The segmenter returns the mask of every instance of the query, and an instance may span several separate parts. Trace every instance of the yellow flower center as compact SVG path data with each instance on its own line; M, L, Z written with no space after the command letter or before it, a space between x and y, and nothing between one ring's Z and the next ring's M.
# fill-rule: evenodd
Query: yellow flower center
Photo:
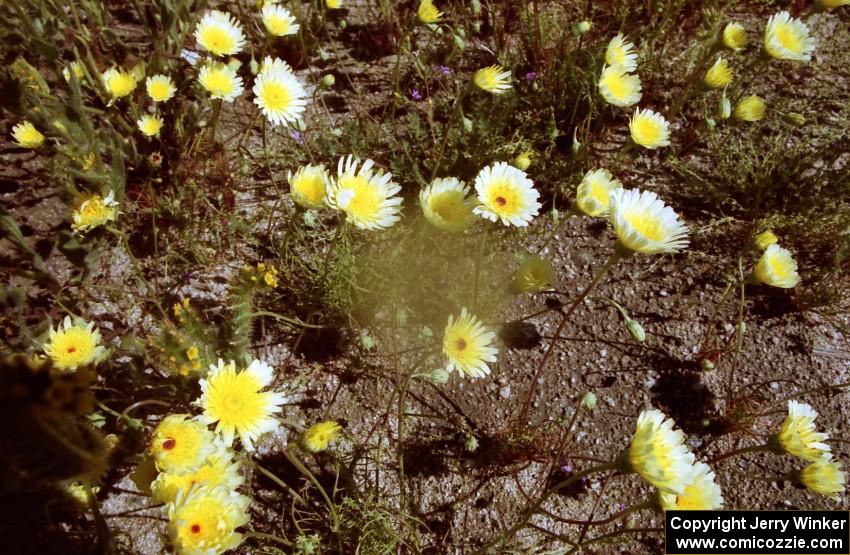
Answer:
M635 135L637 135L641 142L652 144L657 142L661 139L662 131L661 126L651 119L645 118L637 118L634 124Z
M630 211L624 214L624 218L630 225L634 229L643 236L654 241L661 241L665 236L664 229L660 220L653 215L645 212Z
M236 373L235 369L231 367L221 371L209 381L208 400L206 411L209 415L219 420L222 427L227 428L250 428L259 422L266 414L266 404L265 394L260 392L263 386L254 376L247 372Z
M130 74L123 72L119 72L113 75L106 81L107 88L112 96L116 97L120 97L128 95L134 89L136 82Z
M212 26L206 26L200 33L199 38L201 43L206 49L215 54L224 54L232 51L235 47L235 42L229 33L224 28Z
M796 53L802 52L803 46L801 38L794 28L788 25L778 25L776 28L776 36L781 45L787 50Z
M443 193L431 196L429 200L429 206L431 210L446 222L457 222L462 220L467 216L469 211L464 203L464 193L461 191L448 191Z
M768 258L767 263L773 273L780 279L790 279L792 276L792 269L787 260L782 257L775 256Z
M343 207L345 211L361 219L370 219L374 217L382 205L383 199L378 189L369 182L365 177L358 175L356 176L348 174L340 178L340 189L344 191L347 190L353 195L345 207Z
M289 108L292 101L292 96L289 89L281 83L275 82L266 82L263 87L260 95L267 109L274 111L281 111Z
M153 81L149 88L149 93L152 99L156 101L160 101L164 100L168 98L171 92L171 88L167 82L161 81Z
M492 183L487 192L487 203L492 210L500 216L513 216L521 212L523 207L520 196L517 191L512 182L501 179L497 179Z
M323 201L325 194L325 185L321 174L305 174L296 179L292 185L296 192L305 198L312 204L318 205Z
M603 79L604 84L616 98L623 98L628 92L628 86L624 75L613 72L608 72Z
M609 205L610 190L607 186L599 181L594 179L590 183L590 194L601 206L608 207Z
M206 77L203 84L206 89L215 96L228 96L234 89L234 80L230 73L224 69L213 69L207 73Z
M272 15L267 18L265 22L268 28L272 34L277 35L282 35L286 34L289 30L289 25L288 21L284 18L277 15Z

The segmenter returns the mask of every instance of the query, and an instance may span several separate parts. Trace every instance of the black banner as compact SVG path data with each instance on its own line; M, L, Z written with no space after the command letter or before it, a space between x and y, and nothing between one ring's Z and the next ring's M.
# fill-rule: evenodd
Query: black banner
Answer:
M846 555L850 554L850 512L846 511L679 511L666 511L665 534L666 554L671 555Z

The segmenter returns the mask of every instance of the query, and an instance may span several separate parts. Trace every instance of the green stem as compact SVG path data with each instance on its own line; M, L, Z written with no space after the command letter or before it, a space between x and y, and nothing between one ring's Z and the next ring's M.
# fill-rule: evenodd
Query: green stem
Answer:
M708 464L712 465L722 460L735 456L748 453L765 452L773 451L770 445L766 443L766 444L741 448L722 454L710 460Z
M331 530L336 534L339 530L339 519L335 504L330 498L327 493L313 473L293 454L291 448L288 447L282 451L289 461L294 466L317 488L324 500L329 510L331 518Z
M278 485L291 494L295 500L302 504L307 505L306 501L292 488L273 473L257 463L252 461L254 468Z

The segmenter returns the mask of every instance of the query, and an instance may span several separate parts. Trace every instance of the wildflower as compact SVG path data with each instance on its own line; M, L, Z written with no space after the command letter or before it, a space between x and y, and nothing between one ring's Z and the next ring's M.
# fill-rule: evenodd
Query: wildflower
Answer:
M608 214L609 208L610 192L623 187L620 181L605 169L590 170L585 174L576 192L576 207L585 214L592 217L604 216Z
M534 71L530 71L525 74L524 78L528 81L533 81L537 79L540 75L538 72Z
M510 82L511 74L509 71L504 71L503 67L499 65L494 65L487 67L477 70L473 77L473 81L477 87L487 92L495 94L501 94L511 88Z
M413 100L420 101L424 98L423 97L419 91L415 88L411 90L410 95Z
M687 228L671 207L665 205L654 192L648 191L616 189L610 194L610 218L620 245L630 251L635 251L649 254L678 252L688 245Z
M219 63L211 63L203 66L200 71L198 79L203 88L208 91L213 99L221 99L230 103L244 91L242 80L236 73L236 70L227 65Z
M436 71L445 76L447 76L451 74L451 70L448 66L440 65L436 67Z
M624 461L628 471L636 472L662 492L678 495L684 494L685 487L692 481L694 457L684 445L684 433L680 430L673 430L674 422L656 409L642 411L638 418L636 431L631 444L624 454Z
M731 103L726 94L725 88L719 101L718 108L718 117L723 120L728 119L731 115Z
M444 14L438 10L431 0L421 0L417 12L419 20L425 24L433 24L438 22Z
M199 46L215 56L231 56L240 52L245 43L245 37L240 25L230 14L216 10L212 10L205 13L195 30L194 36Z
M730 22L725 27L723 33L723 45L735 51L739 51L746 47L748 43L747 33L744 27L740 24L736 22Z
M309 427L305 432L303 438L303 444L306 449L313 453L321 452L326 450L331 442L337 438L342 427L336 421L323 421Z
M122 69L111 68L102 74L102 81L107 91L114 100L129 95L135 88L137 84L137 80L133 73Z
M174 414L166 417L160 422L154 431L149 449L159 471L180 475L191 473L197 470L213 452L215 448L214 435L209 430L206 425L197 418L192 418L184 414Z
M621 66L616 65L604 67L598 85L599 92L607 102L615 106L624 107L630 106L638 103L642 97L640 80L638 76L627 73Z
M358 171L359 160L350 156L340 158L338 165L338 177L330 182L328 189L328 204L345 212L348 220L358 228L366 230L376 230L388 228L398 221L401 208L402 199L396 195L400 190L400 186L392 180L392 175L381 170L373 171L374 162L370 159L366 160Z
M70 82L71 76L71 71L75 75L76 79L81 82L85 76L85 71L81 63L77 61L72 61L68 67L63 68L62 73L63 77L66 82Z
M260 391L272 381L272 368L263 362L255 360L244 370L238 373L234 362L226 364L219 358L218 365L210 365L210 371L205 379L200 380L202 394L197 403L204 411L201 420L208 424L217 423L216 432L221 435L226 446L232 445L235 433L238 433L245 448L250 451L254 449L253 443L259 436L276 428L278 424L272 414L280 411L280 406L287 400L282 393Z
M720 56L713 65L709 68L704 77L703 82L710 88L719 89L727 86L733 81L733 74L727 61Z
M214 487L198 484L184 492L180 492L175 500L167 506L169 536L178 555L217 555L237 547L242 543L242 535L234 530L250 522L246 511L251 501L248 497L221 486Z
M512 164L515 167L525 172L531 164L532 160L533 151L524 151L516 156Z
M266 3L263 7L261 13L262 20L268 32L272 35L277 37L296 34L301 26L295 23L295 17L285 8L277 4L271 3Z
M659 501L663 510L717 510L723 507L724 501L720 487L715 481L715 475L708 465L702 462L696 462L692 468L690 478L679 495L659 491Z
M303 113L306 103L305 97L306 93L287 63L277 58L266 57L254 84L253 91L255 96L254 103L258 105L264 114L273 125L278 125L296 121Z
M605 57L605 63L609 66L618 66L625 72L634 72L637 68L637 55L634 44L626 40L622 33L611 39L607 47Z
M778 239L776 235L770 230L766 230L756 236L753 240L753 245L758 249L762 251L765 250L770 246L778 243Z
M850 0L818 0L817 4L820 8L825 9L832 9L846 5L850 5Z
M118 204L114 199L114 193L111 190L104 198L99 194L95 194L82 198L72 214L72 222L71 226L73 230L80 233L84 233L115 219L118 213Z
M326 0L325 4L327 8L332 9L337 9L341 8L342 0Z
M807 466L799 473L798 481L811 490L834 500L838 500L839 495L844 493L846 480L845 475L841 468L841 464L832 460L831 455L828 455L823 458L812 463Z
M539 292L551 290L555 276L555 271L553 266L549 260L537 255L528 255L523 260L514 276L513 285L514 289L519 292Z
M573 25L572 30L573 34L578 37L586 33L590 30L592 26L591 21L583 20Z
M799 19L792 18L787 11L782 11L769 18L765 31L764 44L765 51L772 57L777 59L809 62L816 45L815 39L811 37L809 27Z
M33 149L38 148L44 144L45 137L42 133L38 131L32 123L28 121L24 121L15 125L12 129L12 135L17 145L27 148Z
M474 220L473 207L475 202L467 196L471 189L455 178L437 178L429 185L421 190L419 197L424 217L434 226L442 230L450 232L458 232L466 230Z
M446 370L450 372L455 371L461 372L473 378L480 378L490 374L490 369L487 363L496 361L498 350L492 345L495 338L495 333L488 331L476 317L470 314L463 308L457 320L450 314L443 338L443 352L448 359Z
M146 114L141 117L137 122L137 125L144 135L151 137L158 135L163 125L163 121L159 116Z
M232 491L239 487L245 481L240 472L240 463L233 461L233 454L221 445L217 445L215 449L197 469L188 473L180 474L169 472L161 472L157 478L151 483L151 491L153 499L158 502L167 504L173 502L181 491L186 492L195 484L203 484L210 487L223 486Z
M66 316L62 323L56 329L50 328L48 342L44 346L44 353L50 357L55 367L64 370L73 370L80 366L97 362L104 355L104 349L100 344L101 336L99 331L95 328L93 323L88 323L81 321L73 324L70 316Z
M164 102L170 100L176 92L176 88L171 77L159 74L147 78L145 83L148 96L155 102Z
M645 331L641 324L636 320L627 316L624 313L624 321L628 332L634 341L641 343L645 341Z
M763 119L766 109L766 105L763 99L756 95L752 95L740 101L736 106L734 112L734 117L739 120L753 122Z
M757 281L771 286L783 288L793 288L799 283L800 278L797 272L798 267L790 252L776 244L770 244L765 250L755 267L754 276Z
M287 179L290 186L290 191L293 201L297 204L308 209L320 209L324 207L329 179L327 171L323 165L308 165L299 168L294 174L288 172Z
M642 110L638 108L630 120L629 126L632 139L636 143L646 148L653 149L664 146L670 146L669 135L669 122L660 114L650 109Z
M770 443L774 450L780 453L787 453L808 461L817 461L830 454L830 446L824 442L830 438L827 434L815 431L815 421L818 414L810 405L792 400L788 401L788 414L782 424L779 432L770 438Z
M539 195L532 182L523 171L513 167L504 162L499 162L481 170L475 178L475 187L480 205L474 208L474 213L494 222L499 220L505 225L513 225L519 227L527 226L531 219L538 214L541 205L538 201Z
M320 81L320 85L326 88L332 88L335 84L335 76L332 74L325 74Z

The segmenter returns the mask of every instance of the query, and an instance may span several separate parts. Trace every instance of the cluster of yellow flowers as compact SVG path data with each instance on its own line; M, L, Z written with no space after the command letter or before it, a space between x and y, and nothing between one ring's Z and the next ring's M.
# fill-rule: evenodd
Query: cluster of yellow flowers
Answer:
M816 431L814 422L818 414L810 405L792 400L788 401L788 414L782 424L779 432L770 438L769 444L777 453L787 453L809 462L808 466L793 475L794 479L818 494L833 498L844 492L846 479L839 462L833 460L830 446L825 442L830 438L827 434Z

